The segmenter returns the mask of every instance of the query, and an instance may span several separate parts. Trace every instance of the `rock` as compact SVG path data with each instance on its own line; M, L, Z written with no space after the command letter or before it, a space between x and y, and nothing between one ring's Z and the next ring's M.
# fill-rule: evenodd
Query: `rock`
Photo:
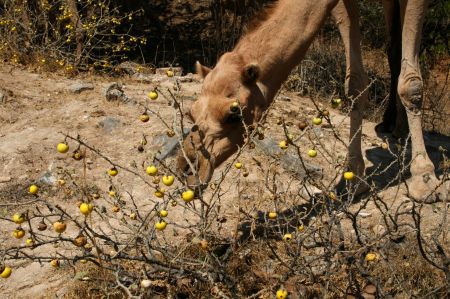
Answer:
M98 126L104 129L107 133L111 133L113 130L118 128L122 125L119 119L111 117L106 117L98 123Z
M134 62L128 61L124 61L126 62L123 62L116 67L116 70L121 71L124 73L131 75L133 75L139 73L151 73L152 71L150 68L146 67Z
M55 184L57 180L53 175L51 172L46 171L37 181L37 183L51 185Z
M157 136L153 139L152 144L160 145L161 149L156 157L157 159L162 160L163 160L175 154L177 147L178 149L179 143L177 137L177 136L172 137L168 137L165 133L164 135L161 135ZM186 135L190 130L190 128L184 128L184 135Z
M281 154L280 161L284 168L303 177L307 174L302 164L297 156L288 153L286 154ZM254 142L258 149L262 151L265 155L270 156L279 155L283 152L279 147L277 142L270 138L266 138L262 140L253 139ZM310 164L305 162L305 165L308 171L313 175L318 177L322 177L322 168L316 165Z
M109 101L115 101L128 102L132 100L124 93L122 84L121 84L114 82L107 87L104 94L108 102Z
M88 90L92 90L94 89L94 85L91 83L78 82L73 84L68 87L68 90L73 93L78 94L84 91Z
M371 217L372 215L372 213L360 211L358 215L362 217L363 218Z
M4 183L8 182L12 180L12 178L8 176L4 176L0 177L0 183Z

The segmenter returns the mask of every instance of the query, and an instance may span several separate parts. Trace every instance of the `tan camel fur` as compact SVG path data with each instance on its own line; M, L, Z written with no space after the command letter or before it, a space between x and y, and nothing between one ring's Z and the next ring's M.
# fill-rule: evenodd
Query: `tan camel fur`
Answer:
M361 149L362 111L367 107L367 94L366 89L368 82L362 61L360 46L361 37L358 24L359 16L356 0L279 0L271 10L266 19L243 36L233 51L224 54L212 70L197 63L197 72L204 80L201 95L191 108L191 115L195 124L183 143L188 160L195 164L195 170L190 169L183 154L179 156L178 167L186 173L188 185L197 185L209 182L215 168L234 153L243 142L244 129L240 120L230 109L230 105L237 100L242 108L242 117L247 125L258 122L291 71L303 58L313 39L330 13L337 23L344 44L346 56L346 74L345 89L348 98L357 99L350 115L351 122L349 152L349 167L359 177L363 177L365 167ZM434 173L434 167L425 150L421 125L422 79L420 74L418 57L422 25L427 5L427 0L400 0L400 7L402 30L402 53L401 68L397 90L402 103L406 108L411 137L413 160L411 166L412 177L408 185L410 194L417 200L423 200L434 191L439 182ZM388 26L392 26L393 15L392 0L384 0L385 14ZM444 190L440 190L432 195L444 196ZM196 171L201 182L195 180Z

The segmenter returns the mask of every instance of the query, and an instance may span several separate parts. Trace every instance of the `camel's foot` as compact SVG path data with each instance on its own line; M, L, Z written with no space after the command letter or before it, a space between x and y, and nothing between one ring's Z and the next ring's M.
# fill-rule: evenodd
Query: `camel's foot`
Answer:
M389 134L390 134L394 131L395 125L396 124L391 123L381 122L375 126L375 132L376 132L378 136L383 136Z
M390 135L394 138L399 138L404 139L408 136L409 130L406 122L406 124L391 123L381 122L375 126L375 131L378 137L383 137L389 135Z
M351 181L348 181L342 178L335 187L337 195L342 197L353 198L357 197L364 194L365 193L370 190L370 189L369 185L358 177L354 177Z
M408 192L409 197L418 202L428 203L432 203L446 200L448 195L448 191L446 186L444 182L439 181L434 174L429 172L421 175L416 175L411 178L407 180Z

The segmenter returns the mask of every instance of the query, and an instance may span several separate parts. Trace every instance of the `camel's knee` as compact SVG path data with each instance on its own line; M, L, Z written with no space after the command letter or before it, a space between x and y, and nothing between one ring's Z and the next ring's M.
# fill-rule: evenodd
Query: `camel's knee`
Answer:
M414 70L409 70L409 72L403 71L406 69L402 69L398 82L397 90L403 105L409 110L415 112L420 112L422 107L423 95L423 81L420 73Z

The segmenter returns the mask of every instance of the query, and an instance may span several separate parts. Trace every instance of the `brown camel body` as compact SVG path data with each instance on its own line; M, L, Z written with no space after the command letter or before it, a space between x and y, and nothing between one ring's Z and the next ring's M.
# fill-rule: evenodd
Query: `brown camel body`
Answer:
M367 105L367 90L368 80L363 66L360 46L359 15L356 0L279 0L271 10L266 19L242 37L233 51L223 54L213 70L197 64L197 73L204 78L202 91L198 100L192 105L191 114L195 124L184 142L186 157L194 163L196 169L186 178L190 185L209 182L215 168L237 150L237 146L242 144L244 129L240 120L230 109L230 105L237 100L242 108L242 117L247 125L257 122L273 100L277 92L292 70L303 58L313 39L327 18L331 14L337 23L344 44L346 56L346 77L345 86L346 94L349 99L356 99L350 114L351 126L348 160L350 169L359 177L363 177L365 167L361 149L362 113ZM436 188L438 181L434 173L434 166L427 155L423 139L421 121L421 108L423 93L423 87L418 58L422 26L427 7L427 0L402 0L396 4L396 1L384 0L385 17L392 36L395 40L396 21L400 25L401 41L401 61L395 63L395 55L390 55L391 68L396 63L400 69L396 88L400 100L391 104L383 122L378 129L401 134L409 126L411 134L412 151L411 176L409 187L409 194L417 200L425 200ZM182 154L179 158L179 169L186 171L190 170L185 158ZM439 190L433 193L441 197L445 196L445 190ZM200 182L194 178L197 172Z

